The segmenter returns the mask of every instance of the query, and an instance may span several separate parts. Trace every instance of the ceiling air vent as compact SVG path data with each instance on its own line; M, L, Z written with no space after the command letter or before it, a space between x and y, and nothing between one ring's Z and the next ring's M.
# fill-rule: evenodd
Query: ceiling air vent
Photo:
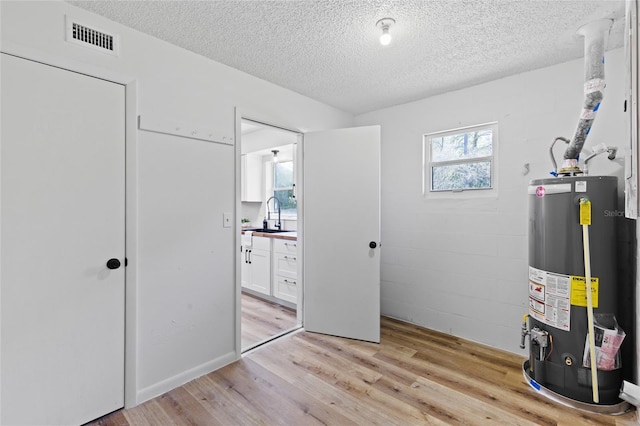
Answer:
M77 22L78 21L67 16L66 19L66 41L116 56L118 55L118 36Z

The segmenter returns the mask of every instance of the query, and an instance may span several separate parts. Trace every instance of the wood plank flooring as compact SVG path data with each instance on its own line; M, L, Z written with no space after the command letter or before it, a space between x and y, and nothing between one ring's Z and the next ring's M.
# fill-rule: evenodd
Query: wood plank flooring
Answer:
M621 416L609 416L586 413L561 406L539 395L525 384L521 374L522 357L388 318L382 318L382 337L380 345L301 331L281 338L259 349L235 363L202 377L132 409L119 411L97 421L95 425L415 425L484 425L488 424L533 425L636 425L636 412L631 412Z
M258 343L295 327L297 320L295 311L284 306L266 301L242 292L241 300L242 312L241 319L242 323L241 327L242 349L244 350L253 346Z

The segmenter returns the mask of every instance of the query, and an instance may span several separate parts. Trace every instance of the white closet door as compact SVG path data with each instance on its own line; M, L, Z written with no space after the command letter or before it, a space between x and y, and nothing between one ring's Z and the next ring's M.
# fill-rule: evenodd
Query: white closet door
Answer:
M304 179L304 326L306 330L379 343L380 330L380 126L370 126L309 133L304 135L303 149L304 161L303 169Z
M1 385L0 423L5 424L81 424L122 407L124 400L124 226L125 97L124 86L3 54L1 61L0 218L0 363Z

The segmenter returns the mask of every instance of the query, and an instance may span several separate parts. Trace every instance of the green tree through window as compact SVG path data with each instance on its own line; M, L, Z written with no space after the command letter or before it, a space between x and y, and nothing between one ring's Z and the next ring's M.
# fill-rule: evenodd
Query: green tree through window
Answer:
M428 180L428 191L433 192L490 189L494 187L494 153L497 140L497 125L493 123L488 125L484 125L444 132L428 134L424 136L425 163L428 169L425 174Z
M274 197L276 197L280 203L281 213L287 215L297 215L297 201L295 198L294 185L295 187L294 176L294 166L293 161L274 163Z

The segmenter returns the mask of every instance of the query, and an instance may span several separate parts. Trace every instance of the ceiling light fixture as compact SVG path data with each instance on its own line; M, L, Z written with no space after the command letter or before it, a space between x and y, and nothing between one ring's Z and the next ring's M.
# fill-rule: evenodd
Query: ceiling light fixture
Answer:
M276 163L278 162L278 158L277 155L279 151L277 150L272 150L273 156L273 162Z
M391 40L391 36L389 32L389 28L396 22L393 18L384 18L377 21L376 26L382 29L382 34L379 39L382 46L386 46L390 44Z

